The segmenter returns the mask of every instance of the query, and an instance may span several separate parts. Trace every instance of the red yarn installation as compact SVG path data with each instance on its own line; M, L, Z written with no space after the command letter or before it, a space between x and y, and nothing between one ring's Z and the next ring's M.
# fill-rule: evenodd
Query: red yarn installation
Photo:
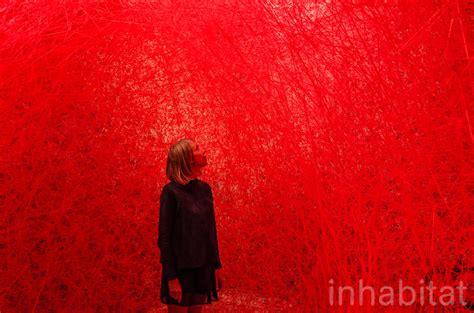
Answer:
M223 281L220 300L212 309L225 311L380 312L380 305L331 305L328 299L329 284L357 286L359 279L373 286L397 286L399 279L418 287L420 279L429 279L435 286L473 283L473 92L473 2L449 0L413 4L403 1L336 2L232 1L178 1L158 3L111 1L100 3L4 3L0 5L0 257L0 312L82 311L152 312L164 309L159 300L160 267L157 240L159 194L166 181L164 169L169 145L182 137L193 137L207 152L209 163L201 178L213 186ZM384 312L415 312L422 306L419 300L409 307L386 307ZM458 312L469 312L460 304L451 306ZM424 305L428 313L441 309Z

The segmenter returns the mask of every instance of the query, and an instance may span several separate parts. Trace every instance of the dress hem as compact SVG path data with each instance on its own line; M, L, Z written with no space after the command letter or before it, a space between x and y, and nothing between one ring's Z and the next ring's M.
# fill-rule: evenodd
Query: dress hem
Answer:
M172 305L185 307L189 307L203 305L210 305L220 301L218 298L213 298L211 302L207 302L191 304L182 304L180 303L164 302L161 298L160 301L163 305Z

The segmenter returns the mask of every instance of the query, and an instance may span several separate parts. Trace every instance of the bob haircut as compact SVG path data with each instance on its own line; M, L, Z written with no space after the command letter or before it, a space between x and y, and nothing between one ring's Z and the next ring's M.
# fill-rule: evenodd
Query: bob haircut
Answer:
M192 179L191 177L193 173L192 170L192 166L194 163L194 158L192 146L193 139L185 138L178 141L170 147L168 154L166 166L166 176L172 181L174 181L183 185L187 184Z

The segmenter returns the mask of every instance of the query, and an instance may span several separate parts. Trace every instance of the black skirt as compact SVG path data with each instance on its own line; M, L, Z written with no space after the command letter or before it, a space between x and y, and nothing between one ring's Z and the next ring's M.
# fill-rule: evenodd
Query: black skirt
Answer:
M162 272L160 297L163 304L171 304L183 306L190 306L195 305L210 304L214 301L219 301L216 287L215 268L212 266L202 266L204 267L194 268L177 269L178 279L180 283L182 291L182 295L180 303L170 293L168 283Z

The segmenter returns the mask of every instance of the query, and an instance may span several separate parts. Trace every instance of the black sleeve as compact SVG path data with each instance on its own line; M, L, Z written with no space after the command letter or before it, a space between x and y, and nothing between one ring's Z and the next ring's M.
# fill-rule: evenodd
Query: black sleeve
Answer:
M220 259L218 244L217 231L216 223L215 218L214 206L214 202L212 192L212 190L209 186L211 195L212 203L212 224L215 236L216 250L217 262L215 266L216 269L221 269L222 267L222 265Z
M160 250L160 261L162 265L162 270L167 280L174 279L178 277L176 272L175 261L172 246L173 225L174 225L176 214L176 207L177 205L175 197L172 191L166 188L163 188L160 198L159 223L158 240L158 246Z

